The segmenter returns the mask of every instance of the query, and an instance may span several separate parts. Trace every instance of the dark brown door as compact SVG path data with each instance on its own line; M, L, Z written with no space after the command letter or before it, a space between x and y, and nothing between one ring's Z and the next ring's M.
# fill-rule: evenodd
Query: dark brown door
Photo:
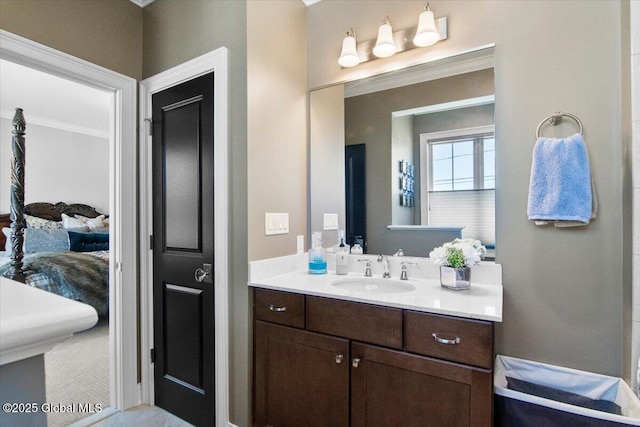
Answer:
M255 425L262 427L266 426L281 427L347 427L349 423L349 345L347 340L318 334L279 325L255 321Z
M488 370L477 369L461 365L358 343L352 343L352 361L357 360L352 366L351 379L351 426L356 427L363 426L370 427L385 426L430 427L481 426L490 427L492 423L492 373Z
M359 243L365 252L366 252L366 174L366 144L345 145L345 192L346 202L345 206L346 212L346 241L351 247L355 243Z
M153 95L153 212L154 247L153 258L154 290L155 404L197 426L214 425L215 398L214 393L214 291L212 281L213 271L205 275L205 266L212 266L214 257L213 146L213 73L186 82Z

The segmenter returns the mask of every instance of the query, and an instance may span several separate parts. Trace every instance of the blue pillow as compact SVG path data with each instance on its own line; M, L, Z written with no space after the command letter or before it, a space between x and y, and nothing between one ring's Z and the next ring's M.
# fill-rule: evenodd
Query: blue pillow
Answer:
M109 233L87 233L68 231L69 237L70 250L76 252L89 252L109 249Z
M24 254L47 252L62 252L69 251L69 240L68 231L61 229L40 229L26 228L24 231Z

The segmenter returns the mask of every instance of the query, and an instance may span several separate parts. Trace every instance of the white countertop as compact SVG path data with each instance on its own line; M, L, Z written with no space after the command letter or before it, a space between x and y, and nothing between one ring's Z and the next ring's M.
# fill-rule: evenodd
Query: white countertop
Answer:
M256 274L251 274L249 286L311 295L413 310L424 312L443 314L467 318L502 322L503 289L501 283L501 268L499 276L500 283L482 283L482 279L488 276L487 274L478 274L481 281L475 282L472 268L471 285L469 290L452 290L441 287L439 279L434 278L432 272L422 275L428 277L415 277L403 282L414 286L416 290L400 293L375 293L367 291L355 291L333 286L332 282L343 279L364 278L362 271L350 271L348 275L338 275L332 270L322 275L313 275L304 270L299 269L300 263L290 262L292 267L298 267L297 271L292 271L269 276L262 271ZM381 279L381 275L374 269L373 278ZM259 270L265 270L263 261L259 261ZM392 281L399 279L392 269ZM274 271L282 272L282 268L270 268Z
M2 365L42 354L68 338L74 333L91 328L97 323L98 317L96 310L91 306L45 291L4 278L0 277L0 365Z

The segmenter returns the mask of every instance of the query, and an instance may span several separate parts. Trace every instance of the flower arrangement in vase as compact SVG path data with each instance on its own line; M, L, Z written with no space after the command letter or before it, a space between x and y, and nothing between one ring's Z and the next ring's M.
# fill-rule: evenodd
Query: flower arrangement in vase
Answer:
M430 252L429 256L435 263L440 265L440 280L443 287L455 290L462 290L470 288L470 275L471 271L470 266L478 264L486 252L486 248L482 245L480 241L473 239L460 239L456 238L453 241L446 243Z

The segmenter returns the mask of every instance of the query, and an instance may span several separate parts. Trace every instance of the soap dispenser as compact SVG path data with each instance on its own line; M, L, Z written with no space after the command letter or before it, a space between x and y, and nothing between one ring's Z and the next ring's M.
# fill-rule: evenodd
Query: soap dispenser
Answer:
M313 232L312 237L312 246L309 252L309 274L326 274L327 268L326 254L325 250L322 246L322 232Z
M349 247L344 242L344 230L340 230L338 234L340 243L336 248L336 274L340 275L344 275L348 274L349 270Z

